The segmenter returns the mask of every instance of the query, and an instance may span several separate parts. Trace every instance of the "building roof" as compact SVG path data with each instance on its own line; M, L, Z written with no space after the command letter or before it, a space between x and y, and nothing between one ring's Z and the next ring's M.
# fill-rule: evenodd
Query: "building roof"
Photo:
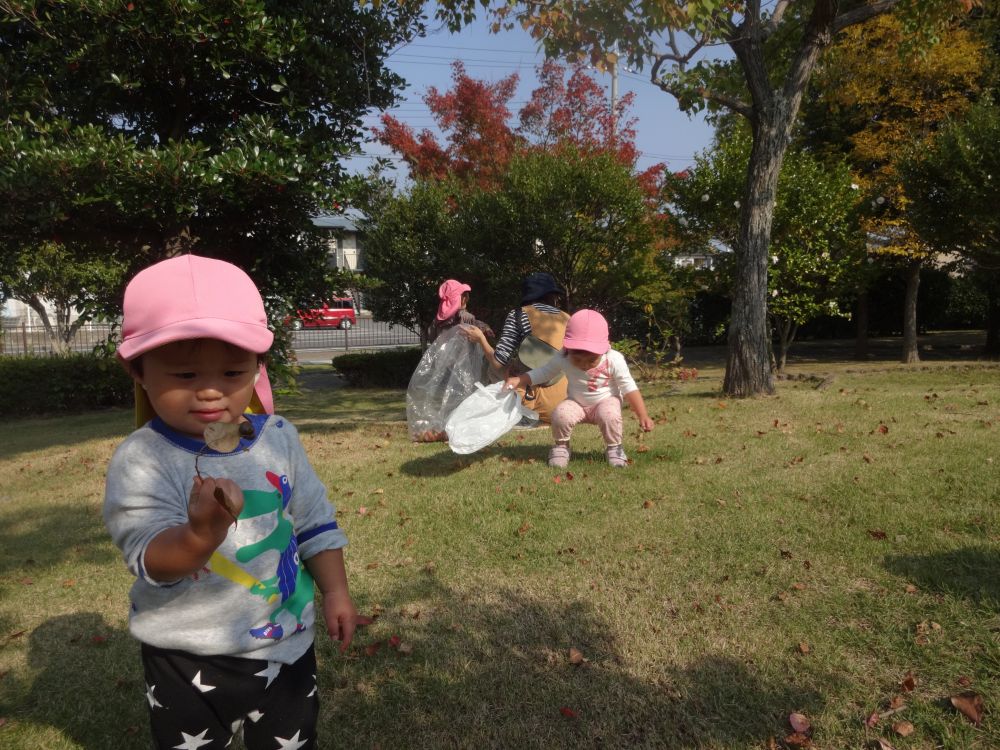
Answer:
M314 216L312 222L317 228L336 229L340 229L353 232L360 232L357 223L365 217L359 209L348 208L342 212L334 213L325 213Z

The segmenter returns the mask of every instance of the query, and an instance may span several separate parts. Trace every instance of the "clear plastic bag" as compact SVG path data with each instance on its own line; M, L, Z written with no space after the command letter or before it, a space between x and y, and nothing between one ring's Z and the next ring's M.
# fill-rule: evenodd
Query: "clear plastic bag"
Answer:
M420 442L431 442L445 439L445 422L451 412L459 406L465 398L475 391L476 384L485 380L487 376L487 365L479 345L464 338L457 325L443 330L425 352L412 375L407 389L406 400L408 427L411 439Z
M454 453L461 454L473 453L492 443L508 432L524 417L537 422L538 414L522 405L519 394L513 390L502 390L504 384L500 382L487 386L477 382L474 393L467 398L451 413L445 425L449 446Z

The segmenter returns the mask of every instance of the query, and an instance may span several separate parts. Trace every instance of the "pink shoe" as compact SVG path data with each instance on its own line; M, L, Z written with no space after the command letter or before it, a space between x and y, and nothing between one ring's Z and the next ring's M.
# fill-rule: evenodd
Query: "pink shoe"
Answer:
M606 447L606 455L609 465L616 468L626 468L628 465L628 459L621 445L616 445Z
M555 468L566 468L570 457L570 451L567 444L557 444L551 448L548 458L548 466Z

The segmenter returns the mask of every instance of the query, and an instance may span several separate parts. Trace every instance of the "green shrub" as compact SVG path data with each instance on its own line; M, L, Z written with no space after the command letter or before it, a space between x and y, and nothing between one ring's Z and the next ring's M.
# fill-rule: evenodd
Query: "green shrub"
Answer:
M132 380L114 359L96 357L87 353L63 356L38 358L32 357L0 358L0 416L26 416L68 412L77 412L113 406L127 406L132 404L133 394Z
M423 353L420 348L406 348L339 355L332 360L333 368L353 386L364 387L393 387L405 388Z

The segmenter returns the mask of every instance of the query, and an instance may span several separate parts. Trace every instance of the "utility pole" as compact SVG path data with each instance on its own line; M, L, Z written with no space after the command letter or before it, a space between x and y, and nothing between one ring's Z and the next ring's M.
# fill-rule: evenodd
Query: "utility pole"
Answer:
M617 126L617 116L616 111L618 96L618 55L616 51L613 51L608 54L610 61L611 79L610 102L611 125L612 135L616 134Z

